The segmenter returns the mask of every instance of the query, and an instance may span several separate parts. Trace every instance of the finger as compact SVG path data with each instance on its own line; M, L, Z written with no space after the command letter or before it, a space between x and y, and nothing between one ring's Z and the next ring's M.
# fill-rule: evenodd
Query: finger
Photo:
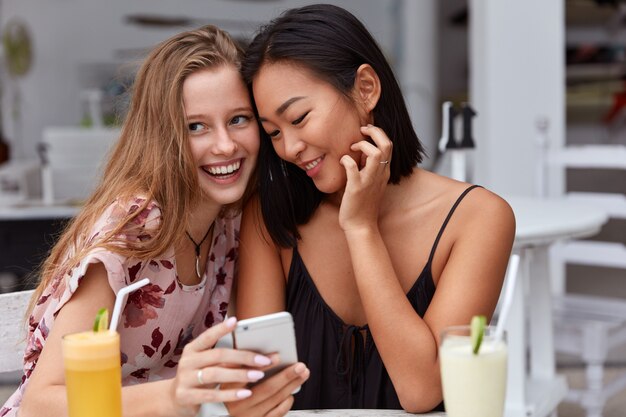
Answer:
M343 155L340 160L340 164L345 168L347 179L349 182L357 181L359 173L359 168L353 158L347 155Z
M287 397L291 395L293 391L305 381L309 374L308 369L301 362L290 366L271 377L258 383L252 388L253 396L244 401L246 409L255 408L255 415L262 415L273 408Z
M232 389L228 390L218 389L195 388L177 391L176 397L178 403L182 405L195 405L203 403L240 401L241 400L249 397L252 395L252 391L248 389Z
M277 357L269 357L255 352L249 351L226 348L216 348L188 355L181 359L185 368L197 369L217 365L228 367L229 365L237 367L242 366L265 369L278 363Z
M234 330L237 320L234 316L206 330L193 340L186 345L185 349L197 352L206 350L212 348L217 343L218 339L228 334Z
M269 398L273 394L285 395L290 394L305 381L309 378L310 372L306 366L302 363L297 363L290 366L257 385L253 389L256 395L258 394L259 399Z
M294 396L290 395L273 409L266 413L265 417L279 417L283 416L288 413L292 406L294 402Z
M271 392L270 394L258 392L253 388L256 400L263 399L256 408L261 411L263 415L273 409L283 402L285 398L291 397L294 392L298 388L310 377L310 371L301 362L285 370L284 374L279 378L279 374L267 380L269 382L276 377L277 381L277 384Z
M351 150L356 152L359 151L367 155L368 156L372 156L382 151L374 144L370 142L365 140L361 140L352 144L350 147Z
M386 157L390 157L393 145L393 142L389 138L385 132L379 127L368 124L368 125L361 127L361 132L366 135L370 137L374 142L376 147L381 150Z
M265 376L265 372L254 369L236 369L213 366L213 367L204 368L195 372L191 371L187 373L191 386L201 386L226 383L244 383L255 382L261 379Z
M362 168L369 166L375 166L379 162L385 160L385 154L378 148L370 143L366 141L361 141L351 145L350 149L355 152L360 152L365 159L365 163L360 164Z

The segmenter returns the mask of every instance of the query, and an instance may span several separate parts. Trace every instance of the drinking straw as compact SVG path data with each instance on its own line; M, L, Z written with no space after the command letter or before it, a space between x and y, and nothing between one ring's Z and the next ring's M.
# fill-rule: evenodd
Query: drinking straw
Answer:
M506 283L504 297L500 311L500 314L497 323L494 337L496 341L502 340L504 330L504 326L507 320L509 314L516 285L516 281L519 265L520 258L518 254L512 254L510 259L505 280Z
M134 283L123 288L117 293L112 315L109 330L116 330L121 312L122 306L125 302L128 294L144 286L151 281L147 278L143 278L143 279Z

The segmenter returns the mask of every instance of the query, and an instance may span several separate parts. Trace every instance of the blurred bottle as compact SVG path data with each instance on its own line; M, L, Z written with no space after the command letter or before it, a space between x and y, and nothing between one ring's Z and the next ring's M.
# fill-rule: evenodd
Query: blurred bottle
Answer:
M4 140L2 136L0 136L0 164L1 164L8 161L10 154L10 152L8 143Z
M0 164L1 164L8 161L10 157L10 148L8 143L6 139L5 140L3 125L2 120L2 116L1 107L0 110Z
M103 94L101 90L97 89L85 89L80 92L81 101L83 104L83 116L80 125L87 128L101 128L104 126L102 109L102 102Z

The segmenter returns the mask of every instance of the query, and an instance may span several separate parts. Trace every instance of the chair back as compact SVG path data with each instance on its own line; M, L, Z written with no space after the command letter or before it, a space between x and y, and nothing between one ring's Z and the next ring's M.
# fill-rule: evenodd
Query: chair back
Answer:
M24 319L26 312L33 290L24 291L0 294L0 373L10 372L21 370L23 366L23 358L27 333L27 324Z
M618 189L614 192L596 192L592 191L582 192L568 191L565 179L567 170L575 169L610 170L626 173L626 145L568 145L555 149L545 149L543 160L544 167L539 176L540 188L547 194L546 190L550 189L550 195L562 196L573 201L581 202L600 207L607 212L611 219L626 219L626 186L622 191ZM626 269L626 245L622 242L603 241L596 238L592 240L578 240L555 246L551 254L553 262L552 272L556 294L563 293L565 288L565 265L569 264ZM545 183L551 173L550 179L555 180Z

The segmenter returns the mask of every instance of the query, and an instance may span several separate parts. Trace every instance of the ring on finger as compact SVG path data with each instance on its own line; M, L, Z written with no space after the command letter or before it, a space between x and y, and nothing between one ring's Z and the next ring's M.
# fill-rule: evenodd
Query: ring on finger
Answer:
M389 164L389 161L387 160L383 161L381 161L378 163L386 165Z
M197 380L200 385L205 385L204 381L203 380L203 370L201 369L199 369L196 374Z

